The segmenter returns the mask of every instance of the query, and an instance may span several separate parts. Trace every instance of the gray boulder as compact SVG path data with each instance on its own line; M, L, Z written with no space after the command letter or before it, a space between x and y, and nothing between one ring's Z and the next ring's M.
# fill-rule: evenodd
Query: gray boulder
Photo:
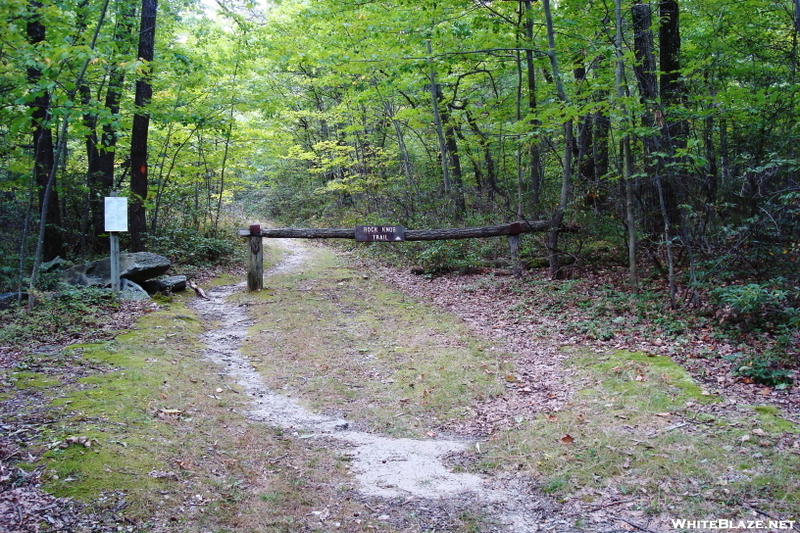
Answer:
M0 310L6 310L17 306L18 300L22 300L21 301L23 305L28 302L28 293L26 292L19 293L15 292L8 292L0 294Z
M170 268L170 261L165 257L148 252L120 253L120 277L134 282L138 284L163 274ZM76 265L64 271L62 279L66 284L99 287L107 287L111 285L110 258L105 258L94 262Z
M174 275L148 280L141 284L144 289L150 294L167 291L174 292L185 291L187 284L187 277L183 275Z
M149 300L150 296L141 286L127 279L123 278L120 284L120 291L119 295L121 299L136 301Z
M39 268L40 272L48 272L60 270L64 270L70 266L71 266L71 263L57 256L50 261L42 263Z

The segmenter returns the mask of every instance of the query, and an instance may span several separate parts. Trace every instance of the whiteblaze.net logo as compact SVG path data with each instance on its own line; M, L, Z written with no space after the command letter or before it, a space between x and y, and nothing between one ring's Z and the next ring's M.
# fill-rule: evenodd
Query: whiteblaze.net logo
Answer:
M794 530L796 521L792 520L731 520L727 519L711 520L672 519L672 527L676 529L695 530L749 529L757 530L762 529Z

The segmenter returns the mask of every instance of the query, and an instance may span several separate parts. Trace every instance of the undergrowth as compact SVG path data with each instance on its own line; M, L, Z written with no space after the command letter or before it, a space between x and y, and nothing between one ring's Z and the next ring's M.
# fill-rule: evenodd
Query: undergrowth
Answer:
M0 322L4 323L0 331L0 346L11 348L25 346L32 343L45 341L53 344L79 336L84 337L101 330L107 322L109 315L118 309L119 303L116 295L109 290L81 287L69 287L57 292L44 294L31 311L26 307L6 309L0 312Z

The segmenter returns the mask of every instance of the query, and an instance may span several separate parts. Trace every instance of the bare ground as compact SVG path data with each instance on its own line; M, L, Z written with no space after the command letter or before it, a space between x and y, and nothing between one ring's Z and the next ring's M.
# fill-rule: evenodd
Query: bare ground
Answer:
M270 391L239 349L250 321L242 308L225 300L233 293L243 289L242 285L219 287L209 291L210 300L194 303L204 319L220 324L202 337L208 357L251 398L248 416L254 422L286 428L295 438L317 439L341 450L352 459L352 474L357 481L359 498L390 524L396 508L414 509L417 516L428 517L428 524L447 524L445 517L469 510L494 517L479 531L504 532L663 531L619 510L624 502L610 500L602 504L582 505L576 499L562 505L539 491L532 479L507 472L490 475L454 472L470 450L485 437L514 424L515 417L560 411L573 394L565 379L570 371L561 364L565 356L559 348L582 343L586 340L559 334L556 323L547 344L531 335L532 325L516 321L509 312L518 302L515 293L494 286L490 291L475 290L477 276L450 276L428 279L388 269L379 269L381 279L415 297L431 301L464 319L477 333L499 341L515 356L515 380L507 386L506 394L472 407L475 415L452 431L459 439L435 440L392 439L354 430L347 420L307 412L295 401ZM34 527L17 531L135 531L134 526L115 522L113 509L124 506L124 495L94 508L50 496L39 489L41 471L27 472L11 466L24 452L24 439L35 435L37 426L55 423L43 409L40 420L0 422L0 524L50 524L49 529ZM798 422L800 395L793 389L781 392L730 379L726 371L700 372L701 366L719 364L686 358L686 364L709 391L722 395L727 401L703 407L709 411L735 410L739 404L764 403L779 406L787 418ZM596 342L598 351L609 346L658 352L665 347L651 339L627 346ZM297 269L305 258L302 247L288 243L292 254L276 269ZM3 367L11 366L20 354L3 351ZM16 411L11 402L3 402L4 414ZM37 402L35 395L13 401ZM578 516L584 520L580 529L572 525ZM123 325L130 322L131 313L123 313ZM395 521L394 526L402 530L404 523Z
M352 430L349 421L315 414L306 410L295 400L269 390L256 370L240 351L250 320L244 309L226 301L232 294L245 288L244 283L234 286L223 286L208 291L209 301L195 301L194 306L205 320L217 322L220 326L202 336L207 356L220 366L252 399L249 417L253 421L283 428L305 438L324 439L340 449L352 462L352 472L358 483L361 497L391 501L401 498L407 507L423 512L438 508L440 513L450 509L468 509L477 506L493 515L491 530L524 533L544 531L564 532L572 531L558 515L551 500L533 490L527 479L487 477L465 472L454 472L451 460L469 448L481 444L476 440L457 440L393 438ZM306 250L295 242L288 240L281 243L289 252L288 258L276 267L266 272L265 276L301 267L307 257Z

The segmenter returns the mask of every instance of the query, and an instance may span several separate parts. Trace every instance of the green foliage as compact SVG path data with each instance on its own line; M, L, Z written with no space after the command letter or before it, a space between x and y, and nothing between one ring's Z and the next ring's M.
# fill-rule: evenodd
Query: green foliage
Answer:
M105 289L78 287L68 287L61 291L50 294L40 300L31 312L26 309L11 309L0 312L0 320L5 325L0 331L0 343L4 346L24 346L37 339L47 337L54 343L67 339L74 333L85 333L101 329L106 322L108 315L118 307L117 297L112 291Z
M183 265L204 265L228 262L242 244L232 232L224 237L211 237L203 235L190 228L188 229L176 229L155 237L151 239L151 251L164 255Z
M714 301L725 307L726 314L725 318L729 321L753 329L767 326L785 332L800 329L800 310L796 306L800 295L797 288L789 286L785 278L775 278L763 283L752 283L741 285L732 285L716 288L711 291L711 295Z
M792 370L780 367L781 361L767 354L762 354L755 356L742 358L735 360L735 366L733 371L734 375L750 378L753 382L767 386L774 387L778 389L784 389L793 384Z

